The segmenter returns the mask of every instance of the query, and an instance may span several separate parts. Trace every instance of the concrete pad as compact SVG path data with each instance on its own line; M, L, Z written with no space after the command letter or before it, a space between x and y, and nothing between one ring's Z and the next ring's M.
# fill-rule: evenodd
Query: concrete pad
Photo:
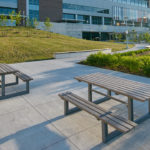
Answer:
M24 63L12 64L12 66L32 76L34 79L31 83L31 90L30 94L12 98L0 102L0 150L57 150L61 149L68 150L72 149L89 150L87 149L96 150L131 150L149 150L150 145L149 142L150 138L149 133L149 120L139 125L136 129L129 133L118 137L106 144L102 144L101 139L101 122L96 120L94 117L82 111L68 116L67 117L63 115L64 111L64 105L62 100L58 96L58 94L66 91L72 91L84 98L87 99L87 84L78 82L73 78L76 76L98 72L117 76L132 80L150 84L150 79L143 77L131 75L110 70L108 70L76 64L82 58L70 58L72 59L50 60ZM100 104L101 107L127 118L127 107L113 100L108 101ZM147 112L147 103L141 103L136 101L134 102L135 114L135 118L136 118ZM21 90L23 87L22 82L21 85L12 87L7 90ZM94 100L101 97L100 95L94 94ZM118 95L119 98L126 100L122 95ZM11 76L8 81L14 79ZM107 92L101 88L100 91ZM70 105L70 109L75 106ZM111 126L110 131L114 130Z
M54 99L46 103L37 105L35 106L36 110L38 110L42 115L43 116L49 120L54 120L52 121L59 119L57 118L65 117L63 116L64 110L64 104L62 100L59 100L55 98Z
M96 125L99 122L95 122L95 120L88 118L89 119L85 118L85 116L84 115L80 115L81 112L78 112L78 113L68 116L54 122L53 123L54 126L61 131L64 135L68 137L71 136L72 136L72 135L87 129Z
M38 150L45 149L51 145L52 145L56 143L65 139L65 138L56 128L49 124L50 123L46 121L31 127L25 129L17 132L13 134L8 136L0 139L0 149L3 150ZM65 146L65 141L64 144Z
M28 128L32 126L40 123L46 121L45 118L44 118L38 113L30 106L23 109L17 110L16 111L1 115L0 118L1 122L0 120L0 138L5 138L3 137L8 136L26 128Z
M72 144L69 140L65 140L58 142L53 145L52 145L45 149L43 150L79 150L76 145Z
M24 108L29 106L29 104L21 97L16 97L9 99L5 100L1 100L0 103L0 115L7 114L7 113L11 113L18 110L24 109Z
M98 125L97 123L97 125L92 127L87 130L82 131L77 134L74 135L68 138L82 150L89 150L93 148L94 147L96 146L94 145L99 145L101 142L101 145L103 145L102 141L101 128L101 122L100 120ZM111 132L115 130L111 127L109 127L109 132Z

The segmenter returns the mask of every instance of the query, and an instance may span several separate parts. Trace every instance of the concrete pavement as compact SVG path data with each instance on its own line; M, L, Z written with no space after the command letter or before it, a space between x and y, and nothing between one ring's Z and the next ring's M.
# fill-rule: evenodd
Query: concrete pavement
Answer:
M73 79L76 76L90 73L99 72L110 74L141 82L150 84L150 79L144 77L136 76L118 72L77 64L75 62L82 58L72 58L70 59L66 59L52 60L12 64L12 66L32 76L35 80L31 82L31 92L30 94L0 101L0 150L102 150L150 150L150 132L149 128L150 121L149 119L140 125L134 130L127 134L118 137L106 144L102 144L101 133L101 123L97 121L94 117L82 111L66 117L63 114L63 101L58 97L58 93L66 91L72 91L87 99L87 84L83 83L80 83ZM127 117L127 107L120 103L112 100L102 103L101 106L122 116ZM135 112L135 116L136 118L147 112L147 103L134 102ZM22 82L19 86L16 86L6 89L10 91L14 89L17 91L23 88ZM94 94L95 99L99 97L99 95ZM123 99L127 99L125 97L117 96ZM109 129L113 131L113 128Z

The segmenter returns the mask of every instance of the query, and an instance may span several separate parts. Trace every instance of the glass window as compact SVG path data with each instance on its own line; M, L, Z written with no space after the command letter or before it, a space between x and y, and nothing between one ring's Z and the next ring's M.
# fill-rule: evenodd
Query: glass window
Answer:
M106 18L105 16L104 20L104 24L107 25L112 25L112 18Z
M69 9L79 11L77 10L84 11L89 11L98 13L102 13L109 14L109 9L100 8L96 7L87 6L81 5L71 4L67 3L63 3L63 9Z
M31 20L37 18L35 19L39 20L39 11L33 10L29 10L29 16Z
M84 24L90 24L90 17L85 15L78 15L78 20L82 22Z
M38 21L39 19L39 0L29 0L29 18L32 20L36 18Z
M17 0L0 0L0 6L3 7L17 8Z
M3 14L8 15L14 11L15 12L18 10L11 8L0 8L0 14Z
M75 20L75 14L65 14L64 12L63 17L63 19L68 20Z
M102 17L94 16L92 16L92 24L98 24L98 25L102 24Z
M148 8L148 0L111 0L114 2L123 3L124 4L135 5L136 6Z
M39 5L39 0L29 0L29 4L32 5Z

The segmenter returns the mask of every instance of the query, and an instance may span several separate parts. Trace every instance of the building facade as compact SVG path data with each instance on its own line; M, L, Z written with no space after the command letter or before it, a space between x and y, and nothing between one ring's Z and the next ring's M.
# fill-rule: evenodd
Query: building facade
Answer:
M150 0L91 0L6 0L0 0L0 14L8 15L12 11L16 12L21 11L21 16L32 19L36 18L41 22L39 28L43 28L43 23L47 16L49 17L53 23L52 31L54 32L63 34L79 38L90 39L100 38L102 40L106 40L111 38L111 33L116 32L123 33L128 30L132 31L133 30L137 32L149 32L150 20Z
M0 0L0 15L3 15L10 16L8 15L14 11L15 13L20 12L23 18L30 18L32 20L36 18L38 20L42 22L43 21L48 17L50 18L52 22L57 22L62 20L62 0Z
M62 32L64 34L80 38L89 39L94 39L98 37L102 40L106 40L110 39L113 32L116 32L123 33L127 30L133 30L139 32L148 32L149 30L150 14L150 1L148 0L81 0L63 0L63 17L62 19L64 23L62 25L64 28ZM59 28L59 27L58 23L55 31Z

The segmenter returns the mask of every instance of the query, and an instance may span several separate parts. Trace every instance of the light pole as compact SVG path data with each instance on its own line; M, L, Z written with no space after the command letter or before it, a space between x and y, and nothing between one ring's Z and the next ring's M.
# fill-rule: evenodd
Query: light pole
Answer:
M126 35L126 49L130 48L128 46L128 35L129 31L127 30L125 31Z
M145 21L146 17L147 16L142 17L141 22L141 27L143 27L144 19Z

